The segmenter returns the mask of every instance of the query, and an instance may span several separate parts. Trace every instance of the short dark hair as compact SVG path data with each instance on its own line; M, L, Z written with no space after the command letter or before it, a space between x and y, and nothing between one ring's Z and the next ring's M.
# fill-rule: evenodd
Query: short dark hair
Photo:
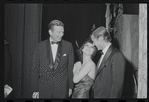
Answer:
M86 40L84 44L77 50L79 57L80 60L83 64L83 54L82 49L84 48L85 44L89 43L93 44L94 43L90 40L92 39L87 39L89 40ZM95 47L94 46L94 50L91 56L91 58L93 58L97 52L97 48Z
M53 28L55 25L58 26L63 26L64 28L64 24L59 20L53 20L49 23L48 28L48 30L53 30Z
M95 30L92 32L92 36L93 34L94 38L98 39L100 36L104 36L103 37L106 42L111 42L111 40L112 40L109 32L105 27L101 26L99 27Z

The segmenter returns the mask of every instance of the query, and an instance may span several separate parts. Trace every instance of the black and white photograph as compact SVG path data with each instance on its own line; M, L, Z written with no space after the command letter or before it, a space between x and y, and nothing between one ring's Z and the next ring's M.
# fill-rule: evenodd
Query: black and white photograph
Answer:
M4 99L72 99L70 100L77 99L147 99L147 50L147 3L102 3L97 3L8 3L4 4Z

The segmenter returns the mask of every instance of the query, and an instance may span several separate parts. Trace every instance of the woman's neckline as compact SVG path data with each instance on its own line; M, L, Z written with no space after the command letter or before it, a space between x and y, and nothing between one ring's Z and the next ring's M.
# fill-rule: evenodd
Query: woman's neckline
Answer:
M84 62L80 63L83 65L92 60L90 59L88 59L88 60L83 63Z

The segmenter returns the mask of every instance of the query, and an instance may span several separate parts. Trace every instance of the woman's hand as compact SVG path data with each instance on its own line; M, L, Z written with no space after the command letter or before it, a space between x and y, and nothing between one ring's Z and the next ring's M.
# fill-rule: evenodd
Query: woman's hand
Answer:
M73 74L75 74L79 72L81 68L81 62L79 61L75 63L74 66L73 70Z
M81 62L79 61L75 63L76 67L80 69L81 67Z

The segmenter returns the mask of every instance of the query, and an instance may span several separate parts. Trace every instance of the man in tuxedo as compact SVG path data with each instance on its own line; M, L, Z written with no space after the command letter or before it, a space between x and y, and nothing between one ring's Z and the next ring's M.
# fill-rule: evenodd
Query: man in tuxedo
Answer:
M31 71L31 75L32 93L32 97L35 98L67 98L72 94L73 84L73 71L74 59L74 55L73 48L71 43L62 39L62 38L64 34L64 25L61 21L57 20L54 20L49 23L48 28L49 29L48 31L50 36L49 39L44 41L40 42L36 45L33 57L33 66Z
M97 73L95 79L95 81L93 87L93 97L96 98L121 98L122 96L124 80L125 68L125 59L123 55L118 49L113 46L111 42L111 38L109 33L105 27L101 26L92 32L91 37L92 40L94 44L97 48L98 50L102 50L102 55L99 60L97 64Z

